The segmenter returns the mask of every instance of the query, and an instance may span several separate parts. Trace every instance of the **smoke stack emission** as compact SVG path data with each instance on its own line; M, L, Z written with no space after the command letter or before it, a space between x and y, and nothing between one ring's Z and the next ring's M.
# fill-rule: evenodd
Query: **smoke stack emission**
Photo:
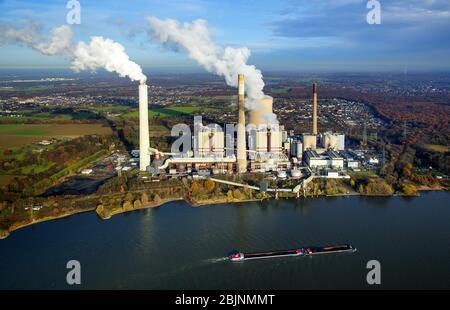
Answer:
M123 77L128 77L133 81L145 82L146 78L139 65L131 61L125 51L125 48L120 44L109 39L101 37L91 37L91 41L87 44L81 41L77 45L73 39L74 35L71 27L67 25L63 25L52 29L50 35L42 36L38 33L39 28L35 24L25 28L17 28L5 23L0 23L0 45L4 43L15 44L23 44L39 52L44 55L65 55L72 63L72 69L77 72L85 70L95 71L97 69L102 68L110 72L114 72Z
M94 71L99 68L103 68L109 72L114 72L123 77L127 77L134 81L140 81L139 92L140 143L140 169L144 172L150 163L149 148L148 98L148 88L146 84L147 79L139 65L129 59L124 47L120 44L109 39L101 37L92 37L89 45L82 41L77 44L74 43L72 29L66 25L54 28L51 32L51 36L44 38L38 34L38 27L18 28L0 22L0 45L3 43L13 43L24 44L36 50L45 55L66 55L72 62L72 69L77 72L84 70Z
M99 68L102 68L110 72L115 72L121 77L127 77L134 81L138 81L144 85L147 79L140 66L134 62L130 60L128 55L126 54L125 49L122 45L109 39L101 37L92 37L90 43L81 42L77 45L73 55L72 69L77 72L84 70L94 71Z
M313 128L312 133L315 135L319 134L318 133L317 121L318 119L318 109L317 96L318 98L317 89L317 85L315 82L313 85Z
M145 172L150 163L150 155L149 151L150 145L149 132L148 109L148 87L145 82L141 82L139 86L139 130L140 136L139 134L140 142L140 170Z
M146 17L149 25L148 32L151 39L160 43L170 49L177 51L184 50L190 58L194 60L207 71L224 77L227 85L234 87L238 87L238 75L242 73L245 77L247 99L245 103L245 107L250 110L259 110L260 106L257 101L266 97L263 91L264 86L263 75L254 65L248 65L247 62L251 53L249 49L245 47L240 48L228 47L222 47L214 42L206 20L201 19L195 20L190 23L181 23L172 19L162 20L152 16ZM278 124L275 114L271 113L264 116L268 124Z
M246 132L245 109L245 80L244 75L240 74L238 76L238 84L239 106L239 114L237 134L237 167L238 173L244 173L247 171L246 136Z

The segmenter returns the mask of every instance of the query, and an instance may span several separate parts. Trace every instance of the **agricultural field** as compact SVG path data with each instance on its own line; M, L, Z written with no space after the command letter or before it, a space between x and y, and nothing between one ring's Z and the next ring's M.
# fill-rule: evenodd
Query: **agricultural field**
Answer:
M189 115L197 111L198 111L202 110L198 107L190 106L173 106L169 107L159 108L149 110L149 117L155 117L159 118L170 117L182 116ZM135 111L124 114L124 117L129 118L138 118L139 116L139 111Z
M272 88L270 89L270 93L275 94L286 94L290 92L291 90L291 88L285 87L281 87L277 88Z
M37 143L45 139L47 140L54 139L71 139L86 135L107 135L112 133L111 129L101 124L75 124L0 124L0 149L7 149L20 147L26 145L26 144Z

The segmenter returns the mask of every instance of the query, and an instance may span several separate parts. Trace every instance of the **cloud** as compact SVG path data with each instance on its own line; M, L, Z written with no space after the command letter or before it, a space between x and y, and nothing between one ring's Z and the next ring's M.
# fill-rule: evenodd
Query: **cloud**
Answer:
M424 48L437 49L446 48L450 46L448 38L450 31L450 3L446 0L412 0L407 2L398 0L382 1L382 25L370 25L366 23L366 17L368 10L366 6L367 1L353 0L339 0L329 2L333 4L328 6L328 2L318 1L311 5L294 8L285 17L274 22L270 25L274 36L301 40L314 38L327 40L334 37L335 42L345 42L349 48L360 47L380 51L386 51L412 49L423 50Z

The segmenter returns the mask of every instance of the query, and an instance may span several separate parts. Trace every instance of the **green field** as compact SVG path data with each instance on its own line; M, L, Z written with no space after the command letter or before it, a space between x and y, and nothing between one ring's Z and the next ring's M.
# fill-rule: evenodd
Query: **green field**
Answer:
M291 90L290 88L286 87L282 87L280 88L273 88L269 91L273 94L286 94L290 92Z
M195 112L200 110L200 108L199 107L189 106L172 106L170 107L164 108L150 109L149 112L149 117L174 117L178 116L189 115ZM124 114L124 117L129 118L138 118L139 116L139 111L135 111Z
M111 129L100 124L81 124L76 123L72 124L0 124L0 149L6 149L20 147L29 144L33 144L45 139L70 139L86 135L91 135L95 134L100 135L106 135L112 133Z
M11 87L13 88L5 87L0 87L0 92L10 92L19 91L23 92L32 91L38 91L49 90L55 87L52 85L39 85L37 86L30 86L22 87L24 86L16 87Z

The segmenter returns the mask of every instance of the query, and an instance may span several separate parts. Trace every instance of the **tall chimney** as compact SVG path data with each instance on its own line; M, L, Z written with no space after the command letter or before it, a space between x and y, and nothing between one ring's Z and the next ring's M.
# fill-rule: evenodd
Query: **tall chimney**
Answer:
M140 136L140 170L145 172L150 163L150 156L149 149L150 145L149 136L148 106L148 86L144 83L139 84L139 124L140 132L139 130Z
M317 122L318 116L317 109L318 111L317 94L317 85L315 82L313 85L313 129L312 131L313 135L317 135L318 133Z
M245 86L244 75L240 74L238 77L238 82L239 88L238 92L239 98L239 114L237 134L237 169L238 173L243 173L247 172L247 166L246 145L245 110Z

